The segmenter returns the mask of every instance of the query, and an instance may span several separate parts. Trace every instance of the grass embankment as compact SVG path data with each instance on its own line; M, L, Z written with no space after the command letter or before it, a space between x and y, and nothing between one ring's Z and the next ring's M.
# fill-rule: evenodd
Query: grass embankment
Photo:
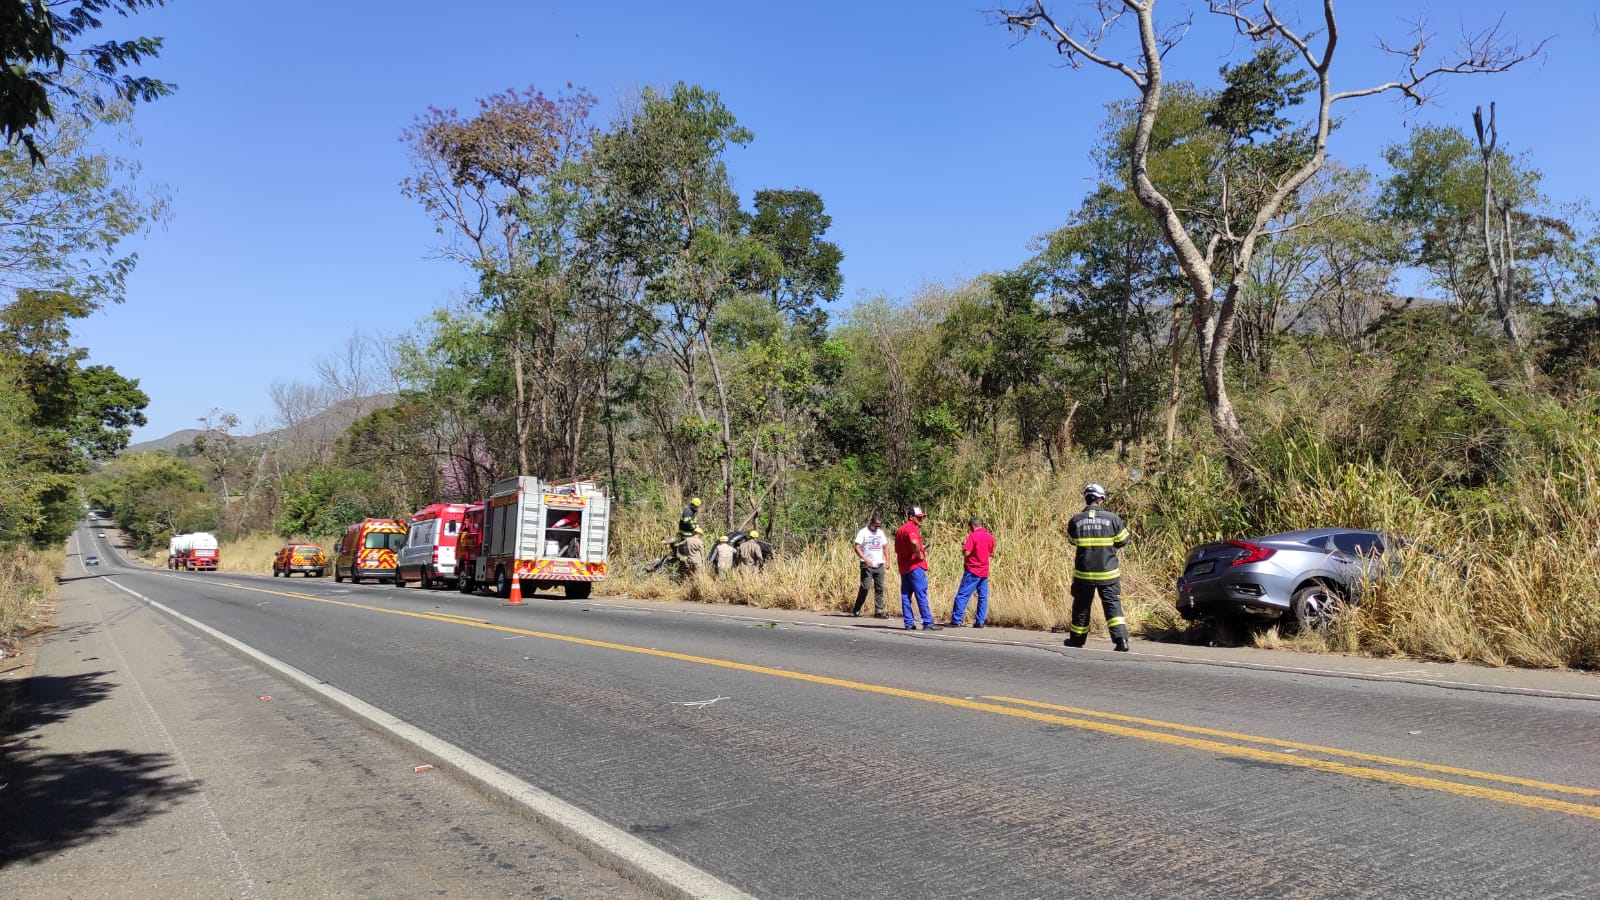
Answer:
M10 656L18 640L37 624L41 607L49 597L65 564L65 549L37 550L22 548L11 548L0 553L0 647Z
M1441 550L1443 559L1410 552L1399 575L1377 585L1330 633L1281 636L1275 627L1248 636L1256 645L1537 667L1600 668L1600 441L1565 447L1557 465L1547 455L1518 462L1503 490L1480 499L1442 492L1377 465L1327 464L1314 452L1286 462L1248 500L1240 498L1215 460L1191 459L1181 469L1130 482L1125 465L1109 459L1069 463L1054 477L1029 460L975 480L973 486L931 509L923 530L931 552L930 601L937 619L947 619L961 570L960 547L970 515L982 517L998 538L991 584L991 624L1045 629L1068 617L1072 549L1065 540L1065 520L1082 506L1080 487L1089 480L1105 483L1113 495L1111 507L1129 520L1135 538L1122 557L1125 614L1135 635L1172 639L1211 632L1185 624L1175 613L1173 585L1186 549L1204 541L1323 525L1383 529ZM775 608L847 611L855 596L858 568L848 543L861 523L841 520L836 533L791 547L763 570L679 583L637 573L640 562L660 553L660 536L672 533L677 506L666 502L652 509L619 509L609 592ZM891 559L889 609L897 615L899 603ZM887 531L898 527L899 517L883 510ZM1103 630L1102 612L1096 605L1093 627Z

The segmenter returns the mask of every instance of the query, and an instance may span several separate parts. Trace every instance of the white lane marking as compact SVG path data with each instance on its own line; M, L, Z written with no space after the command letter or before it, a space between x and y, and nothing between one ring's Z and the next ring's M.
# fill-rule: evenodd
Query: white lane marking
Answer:
M108 629L103 632L149 721L154 723L161 741L175 759L186 780L195 788L202 813L214 838L231 860L233 871L242 888L242 897L259 897L256 885L240 856L238 848L223 825L201 781L197 778L186 757L176 743L127 660L114 635ZM130 593L127 589L108 580L107 583Z
M647 888L672 898L705 898L709 900L755 900L751 896L683 860L677 858L528 783L458 747L224 633L108 579L112 585L238 652L420 751L471 780L485 790L525 809L531 818L565 838L596 861L617 870Z

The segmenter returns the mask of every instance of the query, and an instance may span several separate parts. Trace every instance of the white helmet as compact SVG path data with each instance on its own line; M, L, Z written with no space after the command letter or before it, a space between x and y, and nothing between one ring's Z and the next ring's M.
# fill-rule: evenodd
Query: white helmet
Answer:
M1096 500L1104 500L1107 496L1106 490L1099 483L1089 483L1084 489L1084 496L1086 501L1092 502Z

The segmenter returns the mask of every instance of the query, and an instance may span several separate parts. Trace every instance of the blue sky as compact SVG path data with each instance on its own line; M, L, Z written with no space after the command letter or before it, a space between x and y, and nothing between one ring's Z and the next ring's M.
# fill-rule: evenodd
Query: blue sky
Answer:
M514 86L558 92L570 82L595 92L603 120L640 88L687 80L717 91L756 139L729 157L737 186L746 199L758 188L804 187L820 192L835 223L830 236L844 249L845 304L868 295L908 296L920 286L1010 267L1026 258L1030 239L1061 224L1094 181L1091 151L1106 103L1131 91L1123 77L1101 69L1065 70L1043 41L1016 42L971 2L757 4L718 0L605 3L291 0L269 3L170 0L167 7L111 23L110 35L161 34L167 49L146 71L179 84L179 93L137 111L145 178L171 189L174 219L134 244L141 257L124 304L100 312L78 330L93 359L139 379L152 400L137 441L188 427L214 407L238 413L247 433L272 424L268 386L275 380L312 380L313 364L357 330L398 334L461 294L468 273L430 253L438 238L420 207L399 194L408 163L398 134L426 106L469 108L475 98ZM1352 103L1331 150L1341 160L1377 166L1380 149L1416 121L1469 124L1472 106L1496 100L1503 143L1530 152L1553 197L1573 200L1591 191L1597 113L1593 61L1600 53L1595 12L1578 0L1525 0L1506 13L1504 3L1340 0L1342 45L1335 86L1354 87L1392 77L1395 65L1374 52L1375 36L1406 37L1408 20L1425 13L1444 48L1467 26L1495 22L1526 38L1554 37L1546 57L1505 75L1450 81L1436 106L1417 112L1384 97ZM1196 1L1195 29L1168 60L1169 77L1213 82L1220 60L1244 47ZM1164 0L1157 10L1175 16L1185 4Z

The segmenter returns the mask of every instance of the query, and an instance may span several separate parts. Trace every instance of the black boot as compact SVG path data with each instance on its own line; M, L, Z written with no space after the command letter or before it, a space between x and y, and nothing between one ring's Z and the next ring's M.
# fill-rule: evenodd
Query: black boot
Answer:
M1124 637L1114 638L1114 651L1127 652L1130 650L1128 639Z
M1072 635L1064 640L1064 646L1075 648L1080 648L1086 645L1087 635Z

